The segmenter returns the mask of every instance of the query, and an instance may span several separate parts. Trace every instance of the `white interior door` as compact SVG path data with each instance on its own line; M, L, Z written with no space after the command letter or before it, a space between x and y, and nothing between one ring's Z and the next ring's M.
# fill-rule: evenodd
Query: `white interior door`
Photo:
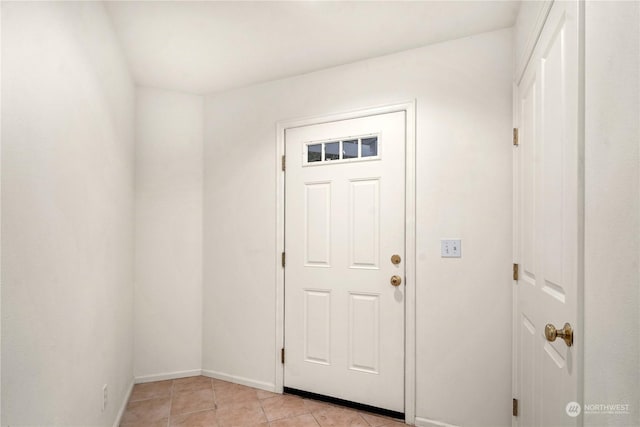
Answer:
M286 210L285 246L286 254L285 283L285 341L286 355L284 386L290 388L314 393L404 413L404 327L405 293L404 282L397 286L391 284L392 275L404 280L405 204L405 111L288 129L286 133ZM391 260L393 255L400 257L396 265Z
M517 113L519 120L519 146L514 148L515 174L514 220L516 241L514 259L519 265L519 278L515 288L514 309L514 396L519 402L518 415L513 424L521 426L573 426L581 424L579 410L569 402L580 402L580 381L581 323L578 310L581 290L581 253L582 191L583 181L580 175L579 121L579 17L577 0L553 4L529 64L517 89ZM545 336L545 325L550 324L559 329L567 322L575 333L571 347L560 337L551 343Z

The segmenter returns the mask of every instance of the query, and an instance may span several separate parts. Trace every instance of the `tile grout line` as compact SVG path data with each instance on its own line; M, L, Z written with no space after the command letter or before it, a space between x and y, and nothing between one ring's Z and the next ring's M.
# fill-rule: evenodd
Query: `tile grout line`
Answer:
M208 408L200 409L192 411L184 412L179 414L175 414L175 416L179 416L190 415L197 413L209 411L214 410L216 413L216 421L218 421L217 416L217 405L215 399L215 392L213 388L213 383L211 387L212 389L213 397L213 401L214 407L212 408ZM200 391L198 390L184 390L185 392L194 391ZM172 389L171 400L173 399L173 387Z
M221 422L218 415L218 411L217 394L215 390L214 380L210 378L211 387L213 395L214 413L215 420L218 427L222 426L221 425Z
M320 422L319 421L316 417L314 413L312 412L314 411L310 411L310 413L314 419L317 425L320 426L321 426Z
M266 421L269 427L270 425L271 427L271 422L268 418L265 411L264 410L262 403L262 402L259 398L258 401L261 410ZM257 391L256 394L256 398L258 398L257 394Z
M171 385L170 398L169 413L167 419L167 427L170 427L171 419L171 411L173 404L173 393L175 381L173 380L172 379Z

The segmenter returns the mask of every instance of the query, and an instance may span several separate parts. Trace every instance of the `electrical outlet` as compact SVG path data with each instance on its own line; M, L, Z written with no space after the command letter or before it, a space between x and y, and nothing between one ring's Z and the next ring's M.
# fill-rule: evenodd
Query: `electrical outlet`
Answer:
M104 384L102 389L103 391L103 392L102 411L104 412L106 408L108 401L108 385L106 384Z

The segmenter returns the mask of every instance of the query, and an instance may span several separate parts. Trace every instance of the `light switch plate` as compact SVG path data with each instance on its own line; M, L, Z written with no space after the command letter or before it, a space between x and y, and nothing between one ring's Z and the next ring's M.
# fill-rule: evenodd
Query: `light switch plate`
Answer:
M461 258L461 239L447 239L445 240L441 240L441 257L446 258Z

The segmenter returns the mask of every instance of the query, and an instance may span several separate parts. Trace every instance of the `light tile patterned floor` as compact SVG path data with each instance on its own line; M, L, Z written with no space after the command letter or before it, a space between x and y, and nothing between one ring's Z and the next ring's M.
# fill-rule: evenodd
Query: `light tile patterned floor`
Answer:
M171 426L192 427L364 427L396 427L406 425L392 419L291 395L281 395L202 376L140 384L135 385L121 423L120 427L167 427Z

